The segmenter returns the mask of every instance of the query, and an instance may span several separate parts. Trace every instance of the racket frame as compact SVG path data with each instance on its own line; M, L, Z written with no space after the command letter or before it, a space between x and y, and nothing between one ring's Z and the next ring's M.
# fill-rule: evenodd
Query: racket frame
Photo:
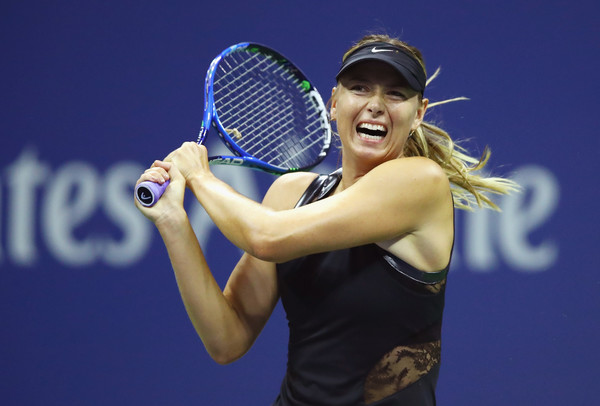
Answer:
M231 46L223 51L211 62L205 78L205 105L202 123L197 140L198 145L203 143L212 125L230 151L236 155L230 156L217 155L209 157L209 164L224 164L248 167L268 172L274 174L282 174L291 172L308 170L316 166L326 157L331 145L332 134L328 112L318 91L309 81L304 73L280 53L266 46L257 43L243 42ZM215 104L213 90L215 73L222 59L231 53L240 51L248 48L252 52L262 52L274 58L303 83L305 90L319 107L321 124L326 138L321 151L316 160L308 166L297 168L288 168L274 165L254 157L243 150L228 133L219 119Z

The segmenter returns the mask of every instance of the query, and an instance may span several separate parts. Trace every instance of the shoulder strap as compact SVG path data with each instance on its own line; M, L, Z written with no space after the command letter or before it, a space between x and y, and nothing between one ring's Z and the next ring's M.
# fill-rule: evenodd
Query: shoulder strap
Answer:
M308 204L321 199L327 195L339 182L342 174L341 168L328 175L324 174L319 175L313 180L299 200L295 206L295 208Z

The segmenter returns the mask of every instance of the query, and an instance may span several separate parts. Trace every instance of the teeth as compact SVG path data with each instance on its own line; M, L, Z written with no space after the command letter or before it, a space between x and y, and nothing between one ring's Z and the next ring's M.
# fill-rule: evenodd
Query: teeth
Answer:
M367 134L365 133L359 133L360 137L365 139L374 140L381 140L383 136L383 135L380 136Z
M365 129L373 131L377 131L386 132L386 128L382 125L376 124L366 123L363 123L359 124L358 128L363 129Z
M387 130L385 126L379 124L365 123L360 123L357 127L357 131L361 137L368 139L375 140L380 140L381 138L386 136Z

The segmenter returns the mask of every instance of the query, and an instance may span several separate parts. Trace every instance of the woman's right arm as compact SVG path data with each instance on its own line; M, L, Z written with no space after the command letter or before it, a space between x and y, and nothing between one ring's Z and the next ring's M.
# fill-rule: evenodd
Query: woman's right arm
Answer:
M239 358L247 352L267 321L278 299L274 265L257 259L245 254L234 269L224 292L219 287L210 270L187 216L181 214L157 225L169 255L181 297L189 317L210 356L218 363L223 364L229 363Z
M232 272L224 290L220 289L210 270L202 250L195 235L182 204L185 181L175 166L154 167L139 179L156 181L170 179L171 184L159 202L152 208L137 207L154 222L166 246L183 302L189 317L209 354L218 363L225 364L236 360L246 353L250 348L269 318L279 298L277 287L276 270L274 263L263 261L245 253ZM299 195L314 175L303 174L291 177L293 181L279 178L266 194L263 204L276 210L293 207Z

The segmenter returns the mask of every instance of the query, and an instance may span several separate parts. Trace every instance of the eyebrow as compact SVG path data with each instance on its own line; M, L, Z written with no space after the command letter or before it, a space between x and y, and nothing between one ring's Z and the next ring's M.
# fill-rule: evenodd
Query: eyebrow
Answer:
M345 77L345 80L350 81L372 83L376 82L381 84L385 87L390 88L410 88L410 86L406 79L400 76L395 77L392 81L386 83L382 83L379 79L375 80L369 79L361 74L350 74ZM341 80L344 81L344 79Z

